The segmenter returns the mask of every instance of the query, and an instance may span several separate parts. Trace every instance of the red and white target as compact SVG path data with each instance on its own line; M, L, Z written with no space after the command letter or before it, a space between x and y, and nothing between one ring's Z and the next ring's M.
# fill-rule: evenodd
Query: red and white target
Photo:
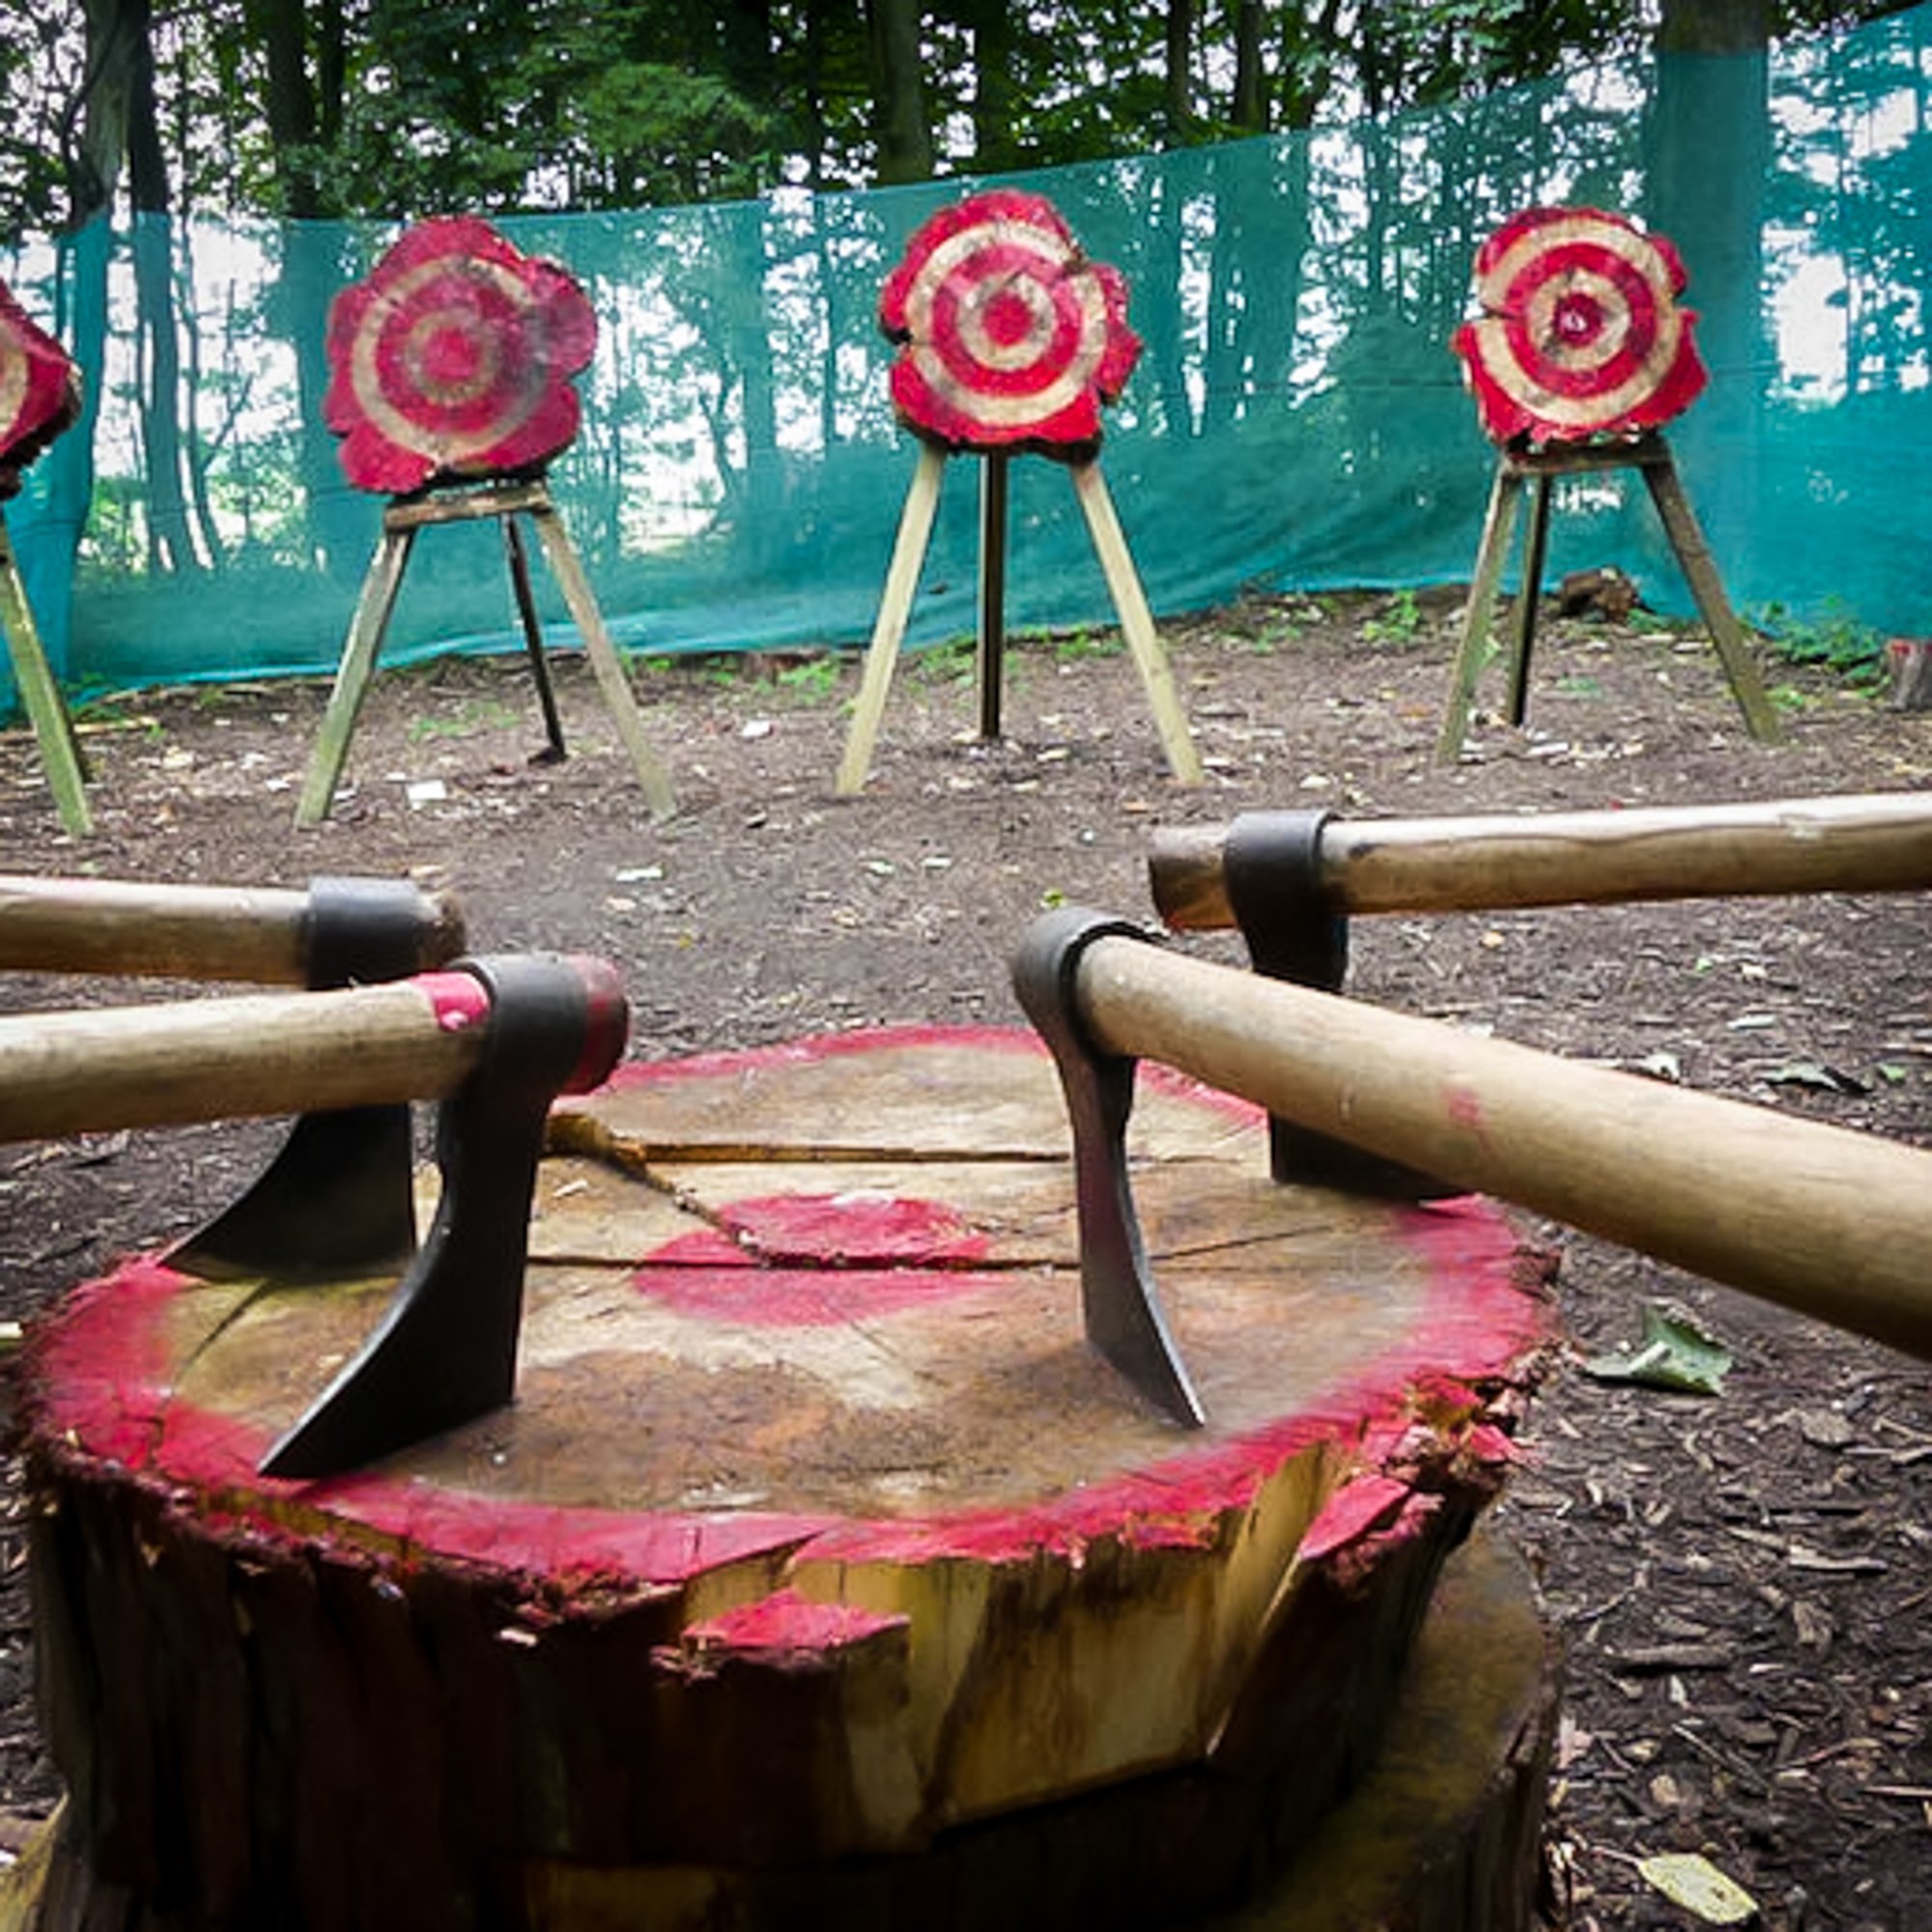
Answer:
M1041 196L997 188L971 197L923 223L883 287L878 316L886 334L903 345L889 379L895 409L908 429L949 448L980 452L1025 446L1073 461L1090 455L1101 437L1100 406L1117 398L1140 355L1141 343L1126 324L1126 282L1117 270L1086 259L1058 211Z
M76 420L81 407L78 368L57 341L38 327L7 289L0 284L0 497L12 493L20 471L51 441Z
M589 362L596 341L596 319L580 285L558 264L524 255L478 217L451 217L423 222L395 242L366 280L339 294L330 309L327 343L331 379L325 402L325 421L344 439L340 459L356 487L394 494L413 491L437 477L484 478L540 468L574 440L581 409L571 379Z
M1476 259L1476 293L1484 315L1459 328L1453 344L1463 358L1484 429L1498 443L1523 440L1533 444L1628 435L1658 426L1680 413L1703 389L1707 374L1691 339L1695 313L1677 304L1688 278L1672 243L1621 216L1590 209L1539 208L1515 216L1487 239Z

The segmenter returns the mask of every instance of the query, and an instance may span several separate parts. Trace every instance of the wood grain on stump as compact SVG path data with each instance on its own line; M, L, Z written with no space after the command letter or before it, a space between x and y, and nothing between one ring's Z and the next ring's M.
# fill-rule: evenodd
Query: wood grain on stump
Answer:
M1486 1202L1400 1208L1266 1180L1264 1122L1251 1108L1146 1068L1130 1137L1144 1224L1170 1321L1210 1417L1190 1435L1149 1410L1083 1341L1066 1128L1050 1063L1028 1035L976 1032L867 1033L640 1069L556 1113L536 1206L516 1405L359 1476L307 1485L258 1478L254 1463L370 1329L391 1283L199 1283L147 1258L79 1291L31 1337L20 1374L45 1715L70 1795L61 1843L97 1901L135 1902L114 1924L525 1925L794 1923L822 1909L843 1925L1065 1923L1088 1911L1143 1925L1226 1905L1291 1856L1374 1759L1438 1569L1500 1481L1519 1396L1548 1334L1541 1272Z

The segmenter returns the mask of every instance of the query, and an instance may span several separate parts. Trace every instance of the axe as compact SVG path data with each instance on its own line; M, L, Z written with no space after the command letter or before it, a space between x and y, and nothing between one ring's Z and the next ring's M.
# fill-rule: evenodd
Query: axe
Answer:
M615 969L600 961L534 954L464 959L454 969L375 986L212 998L152 1006L0 1016L0 1141L305 1110L311 1118L355 1110L439 1101L436 1151L443 1181L433 1229L403 1273L386 1315L362 1350L264 1460L265 1474L308 1478L348 1469L500 1406L512 1394L530 1205L549 1106L559 1093L587 1091L605 1079L623 1051L629 1016ZM189 1273L297 1276L319 1268L299 1227L268 1211L223 1219L168 1255L169 1264ZM385 1253L387 1177L374 1175L375 1206L364 1214L357 1188L324 1175L339 1220L374 1224L374 1241L354 1227L333 1247L367 1264ZM298 1139L239 1208L259 1207L262 1184L298 1196L303 1176Z
M453 896L424 894L407 882L356 877L319 877L305 892L28 876L0 876L0 968L332 988L402 978L448 963L464 950L464 921ZM412 1126L407 1103L319 1110L298 1118L278 1154L250 1189L177 1256L180 1264L211 1272L282 1265L292 1254L322 1273L404 1260L415 1245Z
M1199 1417L1181 1396L1187 1374L1168 1334L1136 1224L1122 1141L1136 1061L1151 1058L1302 1127L1553 1219L1928 1360L1932 1353L1932 1151L1677 1088L1174 952L1143 930L1097 913L1065 907L1035 923L1014 960L1015 984L1053 1051L1073 1119L1086 1328L1102 1354L1179 1421ZM1108 1107L1082 1104L1080 1087L1096 1078L1109 1088Z
M1258 906L1293 893L1319 899L1329 914L1473 910L1818 891L1867 892L1932 888L1932 797L1903 792L1719 806L1417 819L1345 820L1328 813L1266 812L1243 814L1228 825L1157 829L1150 844L1149 872L1153 903L1167 925L1199 931L1249 923L1237 898Z

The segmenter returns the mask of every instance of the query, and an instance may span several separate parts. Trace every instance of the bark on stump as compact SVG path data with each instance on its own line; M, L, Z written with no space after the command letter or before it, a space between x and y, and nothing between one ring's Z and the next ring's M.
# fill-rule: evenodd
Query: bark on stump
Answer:
M556 1115L536 1208L517 1404L370 1472L320 1484L267 1481L254 1463L372 1324L390 1284L199 1283L148 1258L77 1291L32 1337L20 1367L43 1711L70 1799L19 1921L45 1927L993 1925L1162 1924L1260 1900L1324 1846L1339 1803L1414 1744L1392 1721L1439 1573L1502 1477L1509 1427L1548 1331L1542 1268L1486 1202L1408 1209L1269 1182L1256 1111L1147 1069L1130 1139L1150 1254L1210 1423L1189 1435L1150 1413L1083 1341L1065 1131L1050 1065L1028 1035L980 1031L864 1034L641 1069ZM1549 1696L1545 1649L1480 1616L1476 1643L1514 1683L1459 1764L1467 1796L1451 1835L1483 1869L1461 1918L1423 1882L1416 1926L1504 1929L1494 1899L1526 1901Z

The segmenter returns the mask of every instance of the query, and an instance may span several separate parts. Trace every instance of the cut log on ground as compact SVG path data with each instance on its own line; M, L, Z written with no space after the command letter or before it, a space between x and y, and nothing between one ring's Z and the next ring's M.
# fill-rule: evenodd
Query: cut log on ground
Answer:
M1051 1063L1027 1035L986 1031L854 1035L644 1069L556 1113L534 1222L516 1404L356 1477L308 1484L259 1477L259 1457L361 1341L391 1283L197 1282L150 1258L80 1290L29 1338L20 1381L46 1728L71 1794L60 1834L61 1925L552 1926L1159 1924L1237 1905L1319 1840L1336 1804L1380 1760L1439 1571L1501 1480L1511 1423L1549 1335L1544 1268L1484 1202L1408 1208L1270 1183L1257 1110L1150 1071L1131 1132L1141 1210L1171 1319L1209 1409L1206 1431L1180 1432L1146 1408L1083 1341L1066 1133ZM1526 1898L1534 1831L1492 1855L1482 1893ZM1492 1931L1518 1921L1480 1914L1429 1923Z

